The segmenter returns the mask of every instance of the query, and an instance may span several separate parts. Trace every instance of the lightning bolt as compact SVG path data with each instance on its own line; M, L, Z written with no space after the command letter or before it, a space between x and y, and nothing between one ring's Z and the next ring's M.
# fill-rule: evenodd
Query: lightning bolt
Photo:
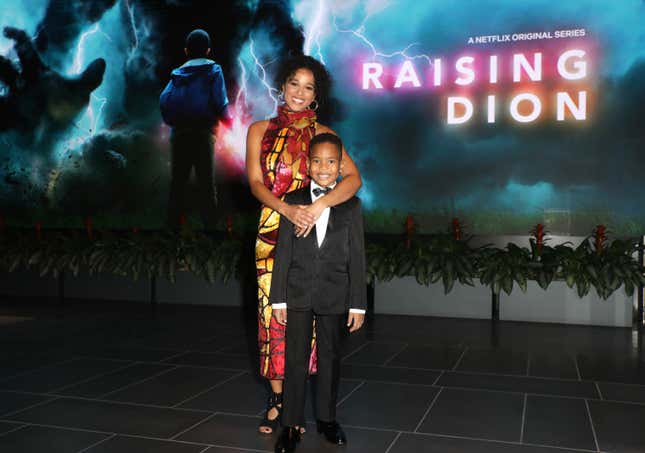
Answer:
M375 44L367 37L365 33L367 21L372 17L372 14L368 14L363 19L360 25L355 29L344 29L339 27L337 23L337 17L333 15L333 24L336 31L340 33L347 33L353 35L371 50L373 60L379 57L386 58L403 57L410 60L422 59L426 60L429 66L432 66L432 61L429 55L421 53L412 55L408 54L408 51L414 47L420 45L420 43L416 42L409 44L402 49L387 53L378 50Z
M107 98L103 97L99 97L95 94L91 94L90 101L87 110L87 115L89 120L90 126L89 130L90 136L94 135L98 127L98 123L102 113L103 109L107 102ZM98 103L98 106L96 116L94 114L94 108L93 102Z
M254 49L254 41L251 35L249 41L249 50L250 54L259 73L259 78L261 83L266 89L268 97L272 100L273 104L273 110L270 116L274 116L277 111L277 109L279 102L277 98L273 93L278 91L271 86L267 80L267 76L266 71L264 65L259 59L256 55Z
M76 75L81 73L83 64L83 57L85 42L89 36L93 35L99 31L99 24L97 23L91 28L82 34L77 45L75 55L72 66L68 71L68 75Z
M315 43L317 50L316 56L321 63L325 64L320 42L320 37L322 33L321 29L324 15L326 11L326 4L324 0L319 0L317 9L311 24L305 34L305 40L303 48L303 52L307 55L312 55L312 47Z
M238 57L238 64L240 68L241 72L239 81L240 85L236 96L235 103L235 107L239 106L243 99L244 107L248 106L246 100L247 86L247 73L246 68L241 58Z
M134 41L132 45L132 50L136 50L139 45L139 41L138 32L134 16L134 7L130 5L129 0L124 0L123 5L127 10L128 18L133 35Z

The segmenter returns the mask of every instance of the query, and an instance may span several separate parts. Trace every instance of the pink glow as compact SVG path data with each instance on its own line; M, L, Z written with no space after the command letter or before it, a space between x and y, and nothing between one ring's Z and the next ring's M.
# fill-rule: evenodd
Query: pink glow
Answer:
M245 111L241 103L236 103L236 106L230 107L230 113L233 118L232 124L229 128L221 123L216 132L215 155L217 166L217 170L229 177L244 177L245 171L246 137L248 128L252 121L249 112Z

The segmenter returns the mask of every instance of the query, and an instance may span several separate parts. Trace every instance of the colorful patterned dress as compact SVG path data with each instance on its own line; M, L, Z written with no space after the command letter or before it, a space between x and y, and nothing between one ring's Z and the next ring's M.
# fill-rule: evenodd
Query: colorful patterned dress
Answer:
M278 116L270 120L261 142L261 164L265 186L277 197L283 198L285 194L309 184L309 179L307 175L306 162L310 140L315 134L316 117L314 111L290 112L282 105L278 110ZM273 263L278 235L280 214L267 206L262 206L255 250L258 287L259 310L258 315L259 332L258 339L260 358L260 374L268 379L284 379L285 359L285 326L278 324L272 316L272 311L269 301ZM313 343L309 369L313 374L316 370L316 351Z

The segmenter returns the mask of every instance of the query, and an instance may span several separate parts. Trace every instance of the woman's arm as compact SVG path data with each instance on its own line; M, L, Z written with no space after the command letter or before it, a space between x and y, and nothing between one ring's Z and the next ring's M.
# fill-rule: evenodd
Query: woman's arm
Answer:
M268 124L268 120L255 122L250 126L247 134L246 157L246 166L247 176L252 194L263 204L285 216L296 226L303 228L315 222L313 215L300 206L296 205L290 205L274 195L264 184L262 170L260 161L261 151L261 141Z

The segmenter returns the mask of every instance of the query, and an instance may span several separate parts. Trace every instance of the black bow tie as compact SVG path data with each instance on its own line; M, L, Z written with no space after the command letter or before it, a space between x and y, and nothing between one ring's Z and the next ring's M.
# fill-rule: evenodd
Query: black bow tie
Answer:
M328 187L324 188L319 188L317 187L312 189L312 193L317 197L321 195L327 194L328 192L332 190L332 189Z

